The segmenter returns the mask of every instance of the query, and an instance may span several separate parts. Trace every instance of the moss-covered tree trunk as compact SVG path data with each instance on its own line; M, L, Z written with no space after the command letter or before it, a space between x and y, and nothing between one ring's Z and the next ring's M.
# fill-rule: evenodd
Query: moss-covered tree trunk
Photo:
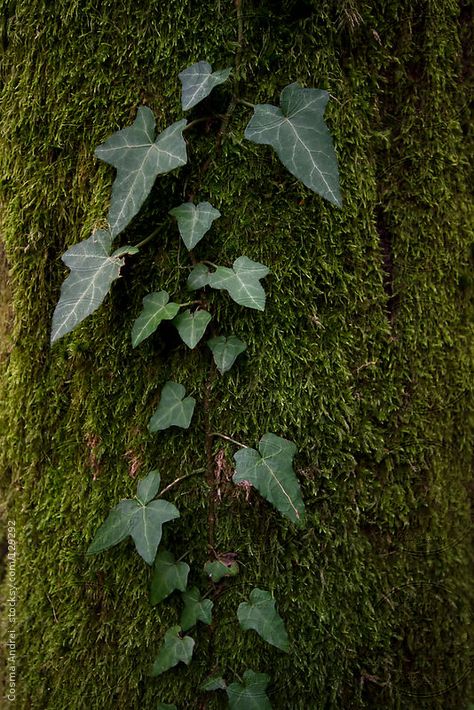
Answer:
M66 247L88 236L106 215L113 171L94 159L93 149L115 130L130 123L141 103L153 108L159 129L180 118L178 71L202 58L219 68L233 64L238 32L235 6L228 0L198 3L136 1L2 0L4 25L1 61L1 228L10 274L14 323L3 336L1 480L7 503L1 514L17 528L16 686L17 708L155 708L160 699L181 708L220 707L225 696L200 693L199 684L214 670L232 681L248 667L271 675L270 697L274 708L464 708L470 699L472 578L470 504L473 425L472 356L468 166L463 144L468 134L468 12L459 0L244 1L240 92L246 101L277 103L280 90L292 81L328 89L332 97L327 115L339 159L344 205L340 211L304 188L280 164L271 150L243 141L243 128L251 113L243 104L234 111L218 156L214 123L200 134L190 167L159 180L144 213L127 233L127 241L139 241L181 201L184 189L212 202L223 213L199 256L226 265L242 254L270 266L265 314L240 308L222 293L212 296L220 332L235 333L249 344L247 353L226 376L209 378L209 356L186 349L166 327L133 351L129 331L147 291L165 289L175 294L190 264L172 223L128 266L103 308L50 350L50 321L65 271L60 258ZM215 625L197 629L194 661L153 679L146 676L165 630L179 620L179 598L151 609L148 599L149 570L127 542L94 559L84 557L88 542L112 506L135 491L134 476L158 467L165 485L192 469L208 467L208 475L194 475L168 495L182 513L166 534L166 544L193 564L192 582L206 584L199 575L211 541L216 552L237 552L242 573L215 602ZM206 452L206 427L254 446L267 430L297 442L296 464L308 513L307 527L295 528L260 498L231 485L233 445L217 438ZM272 591L292 639L288 656L236 625L235 608L254 586ZM191 429L150 436L146 426L165 380L181 381L199 402ZM222 113L229 99L224 86L209 101L208 110ZM209 514L215 508L214 538L209 540ZM207 170L200 171L206 152L213 156Z

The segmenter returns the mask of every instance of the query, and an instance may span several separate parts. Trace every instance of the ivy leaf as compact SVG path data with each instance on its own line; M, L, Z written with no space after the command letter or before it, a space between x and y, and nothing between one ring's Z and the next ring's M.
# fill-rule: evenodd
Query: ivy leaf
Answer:
M109 232L102 230L96 230L92 236L68 249L62 257L63 262L69 267L70 273L62 284L60 298L55 308L52 321L51 344L74 329L77 325L98 308L102 303L110 289L111 285L120 275L120 271L125 259L110 254L112 242L112 238Z
M180 622L183 632L197 624L197 620L207 624L211 624L212 620L212 614L213 602L209 599L202 598L198 588L194 587L187 591L183 592L182 597L185 606L182 612Z
M169 214L176 217L180 234L188 250L192 250L209 230L213 222L222 214L208 202L202 202L195 206L192 202L187 202L169 211Z
M173 302L169 303L169 294L165 291L161 291L151 293L143 298L143 308L140 314L134 323L132 331L132 345L135 347L154 332L163 320L170 320L174 318L179 311L180 305Z
M174 318L173 323L177 329L181 338L188 347L192 349L196 346L203 336L208 324L212 317L206 310L198 310L193 313L188 309Z
M226 690L228 697L230 710L271 710L271 705L265 691L270 681L269 675L262 673L257 673L249 669L244 672L243 677L243 684L235 682L228 686Z
M188 110L196 105L210 94L214 87L226 81L231 72L231 68L228 68L212 72L212 66L207 62L203 61L199 61L178 74L182 84L182 110Z
M193 291L204 287L209 284L210 273L208 267L203 264L196 264L192 269L188 277L187 282L187 286L189 290Z
M150 419L147 429L151 432L161 431L171 426L177 426L186 429L189 427L195 407L195 400L192 396L185 397L185 388L181 384L170 381L163 386L158 407Z
M168 172L187 163L186 145L182 132L187 122L185 118L166 128L155 140L155 118L149 107L140 106L136 118L132 125L115 133L95 150L95 156L118 169L112 188L112 194L108 217L111 233L113 238L123 231L140 209L151 190L157 176Z
M164 500L153 500L148 505L141 506L137 509L130 521L130 533L134 542L137 551L147 564L152 565L156 556L157 551L162 535L162 526L163 524L179 517L180 513L174 505Z
M157 676L181 662L189 666L192 656L195 643L191 637L187 636L183 638L180 637L181 628L178 626L174 626L167 631L164 638L164 642L154 662L151 673L152 676Z
M136 501L129 499L124 499L114 508L110 512L104 523L100 526L86 552L87 555L95 555L117 544L130 535L130 526L131 520L140 505Z
M266 433L259 442L259 452L251 448L242 449L235 454L236 471L233 477L234 483L248 481L271 503L284 515L294 522L302 524L304 515L304 506L298 481L294 472L292 462L297 449L295 444L271 433Z
M154 568L151 584L150 597L151 604L155 605L161 602L175 590L185 591L190 567L184 562L176 562L174 556L171 552L163 550L159 552L156 558Z
M161 479L159 472L156 470L151 470L145 478L140 480L137 487L137 497L140 503L147 505L150 501L154 499L159 490Z
M237 357L247 349L247 345L236 336L232 335L228 337L222 336L214 337L207 341L207 344L212 352L214 361L219 372L223 374L231 368Z
M218 676L214 676L205 681L202 685L201 683L200 689L204 691L212 691L221 689L225 690L227 686L225 681L222 677Z
M312 190L339 207L342 207L337 161L330 133L324 121L324 112L329 96L326 91L312 88L302 88L295 83L283 88L280 98L280 108L267 104L254 106L254 114L245 130L245 137L255 143L273 146L284 166L296 177Z
M288 636L283 622L275 607L275 601L270 593L260 589L256 588L251 592L249 603L244 602L239 605L237 612L237 616L241 627L245 630L254 629L267 643L271 644L284 651L289 651L289 645Z
M234 576L238 575L239 571L238 563L232 560L227 564L220 560L206 562L204 566L204 571L211 579L214 583L218 583L222 578Z
M212 288L227 290L232 299L237 303L243 306L263 311L265 307L265 293L263 288L260 283L260 279L264 278L269 273L269 269L264 265L253 261L242 255L235 260L232 268L224 267L219 266L209 277L209 284Z

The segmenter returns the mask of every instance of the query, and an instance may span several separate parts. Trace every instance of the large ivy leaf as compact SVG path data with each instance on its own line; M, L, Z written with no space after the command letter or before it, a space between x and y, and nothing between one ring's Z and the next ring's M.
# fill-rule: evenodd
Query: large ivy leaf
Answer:
M180 234L188 250L193 249L208 231L215 220L221 216L221 213L208 202L202 202L195 206L192 202L187 202L169 211L172 216L176 217Z
M236 336L232 335L228 337L222 336L214 337L207 341L207 345L211 349L216 366L220 373L223 374L231 368L238 356L246 350L247 345Z
M271 433L266 433L259 442L259 452L251 448L245 448L238 451L234 456L236 464L236 471L232 478L235 483L247 481L256 487L258 491L284 515L294 522L302 524L304 515L304 506L298 481L294 472L292 462L297 450L295 444Z
M187 121L183 119L166 128L155 140L155 120L151 109L142 105L138 110L136 118L132 125L115 133L95 150L95 156L118 169L112 188L112 194L108 217L111 233L114 238L127 226L140 209L151 190L156 177L187 163L186 144L182 134Z
M219 266L209 277L209 284L212 288L227 290L232 299L237 303L243 306L263 311L265 307L265 292L260 283L260 279L264 278L270 271L267 267L244 256L240 256L234 262L232 268Z
M188 591L183 592L182 597L184 604L184 608L181 615L180 623L184 632L197 624L197 620L207 624L211 624L212 620L212 614L213 602L209 599L204 599L201 595L197 587L193 587Z
M280 108L267 104L254 106L254 114L245 130L245 138L259 144L267 144L273 147L286 168L309 188L337 206L342 207L337 161L330 133L324 121L324 111L330 95L325 91L311 88L302 88L295 83L284 88L280 97Z
M180 305L173 302L169 302L169 294L165 291L161 291L151 293L143 298L143 308L140 314L134 323L132 330L132 345L135 347L154 332L163 320L170 320L174 318L179 311Z
M146 505L155 498L159 490L161 481L161 476L157 470L151 470L145 478L140 480L137 487L137 498L142 505Z
M210 94L214 87L226 81L231 72L231 68L228 68L212 72L212 66L207 62L203 61L199 61L178 74L182 84L182 110L188 110L196 105Z
M190 424L194 410L195 404L195 400L192 396L185 397L185 388L181 384L170 381L164 385L162 390L159 405L150 419L147 429L151 432L161 431L171 426L176 426L187 429Z
M203 264L198 264L193 266L187 280L187 287L192 291L205 287L209 284L210 273L208 267Z
M230 710L271 710L271 704L265 691L270 681L269 675L262 673L257 673L249 669L244 672L243 677L243 684L235 682L229 685L226 690L228 697Z
M207 311L200 309L193 313L188 309L174 318L173 323L177 329L182 340L188 347L192 349L196 346L203 336L208 324L212 317Z
M131 519L130 524L130 533L134 542L137 551L147 564L152 565L156 556L157 551L162 535L162 525L167 522L179 517L180 513L174 505L164 500L153 500L147 505L140 506Z
M267 643L271 644L284 651L289 651L289 645L288 636L283 622L275 607L275 601L270 593L262 589L255 588L250 595L249 602L244 602L239 605L237 612L237 617L242 628L246 630L252 629L256 631Z
M176 562L173 554L169 551L161 550L158 554L155 560L153 575L151 583L150 596L151 605L155 605L161 602L175 590L185 591L190 567L184 562Z
M165 635L163 644L154 662L151 673L152 676L157 676L181 662L189 666L192 656L195 643L191 637L187 636L181 638L180 633L182 629L178 626L174 626L167 631Z
M129 499L123 499L118 505L113 508L104 522L99 528L87 550L86 555L95 555L117 544L130 535L130 523L139 506L139 502Z
M71 331L82 321L99 307L102 303L110 289L111 285L120 275L120 270L124 262L124 258L111 253L112 237L108 231L96 230L92 236L68 249L62 257L63 262L69 267L70 273L62 284L60 298L53 313L51 339L51 344Z

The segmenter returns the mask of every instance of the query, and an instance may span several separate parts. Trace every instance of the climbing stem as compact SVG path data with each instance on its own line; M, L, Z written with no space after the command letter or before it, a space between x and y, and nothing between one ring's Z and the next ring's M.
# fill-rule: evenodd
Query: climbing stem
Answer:
M226 435L222 434L218 432L211 432L210 436L215 437L219 437L226 440L231 442L243 448L249 448L248 446Z

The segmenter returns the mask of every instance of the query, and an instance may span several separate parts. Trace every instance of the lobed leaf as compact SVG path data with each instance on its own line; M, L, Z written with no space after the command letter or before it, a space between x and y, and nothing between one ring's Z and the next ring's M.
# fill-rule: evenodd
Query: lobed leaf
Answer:
M182 110L188 110L196 105L210 94L214 87L226 81L232 70L229 68L212 72L212 67L208 62L200 61L183 70L179 75L182 85Z
M143 298L143 307L141 313L135 321L132 330L132 345L135 347L154 332L163 320L170 320L174 318L179 311L180 305L173 302L169 303L169 294L165 291L160 291L149 294Z
M195 625L199 621L206 624L211 624L212 620L212 614L213 602L208 599L204 599L201 595L197 587L193 587L188 591L182 592L182 597L184 604L184 608L181 615L180 624L184 632Z
M284 651L289 651L289 645L288 636L283 621L277 612L275 606L275 601L270 593L260 589L256 588L251 592L249 602L244 602L239 605L237 612L237 616L241 627L245 630L254 629L267 643L271 644Z
M207 266L203 264L197 264L192 268L187 280L187 287L193 291L204 287L209 285L210 274L209 270Z
M239 567L237 562L233 561L228 564L226 564L220 560L206 562L204 566L204 571L211 579L215 583L219 582L222 578L234 576L238 575Z
M243 677L243 684L235 682L228 686L226 690L228 697L230 710L271 710L271 704L265 691L270 681L269 675L262 673L257 673L249 669L244 672Z
M156 470L151 470L145 478L140 480L137 487L137 497L140 503L146 505L153 499L154 499L158 492L160 487L161 479L159 472Z
M153 575L151 583L150 600L152 605L156 605L176 590L185 591L190 567L184 562L176 562L174 556L171 552L163 550L159 552L155 560Z
M163 524L179 517L180 513L174 505L164 500L153 500L148 505L140 506L136 511L130 521L130 534L134 542L137 551L147 564L152 565L155 559L157 551L162 535L162 526Z
M117 544L130 535L130 526L132 518L140 505L135 501L130 499L124 499L116 506L111 511L103 524L100 526L86 552L87 555L95 555Z
M179 206L170 210L169 214L176 217L180 234L188 250L193 249L209 230L213 222L222 214L208 202L201 202L196 206L190 202L186 202Z
M265 307L265 293L263 288L260 283L260 279L264 278L269 273L269 269L264 265L253 261L242 255L235 260L232 268L224 267L219 266L209 277L209 284L212 288L227 290L232 299L237 303L243 306L263 311Z
M171 426L176 426L187 429L189 426L193 415L195 404L195 400L192 396L185 397L185 388L181 384L170 381L164 385L162 390L159 405L150 419L147 429L151 432L161 431Z
M207 344L212 352L214 361L219 372L223 374L231 368L237 357L247 349L247 345L236 336L232 335L228 337L222 336L214 337L207 341Z
M174 626L167 631L165 635L163 644L154 662L151 673L152 676L157 676L181 662L189 666L192 656L195 643L191 637L187 636L181 639L180 634L181 630L179 626Z
M212 317L207 311L201 309L191 313L190 309L188 309L174 318L173 323L177 329L182 340L188 347L192 349L196 346L203 336L206 329Z

